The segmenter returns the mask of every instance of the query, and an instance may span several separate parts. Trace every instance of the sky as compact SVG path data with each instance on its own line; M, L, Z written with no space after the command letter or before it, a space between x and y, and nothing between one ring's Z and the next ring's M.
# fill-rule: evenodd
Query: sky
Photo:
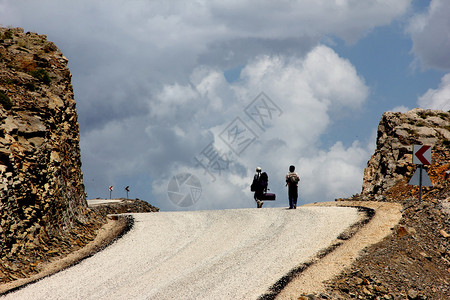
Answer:
M388 0L368 1L352 0L250 1L82 0L78 1L44 0L0 0L0 24L5 27L21 27L25 30L44 34L60 48L69 61L79 121L82 168L88 198L127 197L125 187L129 186L129 198L141 198L164 211L243 208L256 207L250 185L257 165L269 174L269 190L277 195L277 201L266 202L264 207L282 207L288 205L285 177L290 165L295 165L299 176L299 205L348 197L361 192L364 168L375 149L377 126L385 111L407 111L416 107L450 111L450 1Z

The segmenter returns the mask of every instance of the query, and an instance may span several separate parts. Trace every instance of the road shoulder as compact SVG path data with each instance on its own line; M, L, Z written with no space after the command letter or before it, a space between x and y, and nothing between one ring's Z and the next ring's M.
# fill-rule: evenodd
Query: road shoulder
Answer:
M116 239L125 233L129 224L129 220L125 217L114 217L108 219L108 222L101 227L98 231L95 239L84 247L62 258L58 258L44 265L39 273L26 278L19 279L5 284L0 285L0 295L8 293L21 288L29 284L56 273L78 263L84 259L89 257L106 247Z
M324 202L305 205L308 206L333 206L356 207L366 207L375 211L373 218L363 227L350 238L332 252L327 255L296 276L278 295L275 299L297 299L298 295L303 294L320 293L326 291L323 282L329 280L338 275L347 268L361 255L361 251L368 246L379 242L391 233L394 226L398 224L402 216L401 210L402 206L397 203L378 202L366 201L339 201L337 202Z

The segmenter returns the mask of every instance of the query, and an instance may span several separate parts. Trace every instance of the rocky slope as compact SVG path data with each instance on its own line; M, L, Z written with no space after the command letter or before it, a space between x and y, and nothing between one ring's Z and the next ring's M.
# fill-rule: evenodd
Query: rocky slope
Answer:
M0 28L0 215L0 283L13 282L11 286L20 279L39 276L45 268L69 254L82 248L95 239L99 228L107 222L107 214L127 212L147 212L160 210L144 201L124 199L118 204L89 208L86 200L81 169L78 122L70 72L67 66L68 61L57 47L43 35L27 32L20 28Z
M298 299L311 299L315 298L336 299L450 299L450 178L446 178L446 173L450 168L450 112L415 109L403 114L388 112L383 114L378 128L377 147L365 170L361 195L356 195L349 199L336 199L340 200L353 200L395 202L403 204L402 217L398 226L392 229L392 234L379 243L373 245L365 250L355 264L338 277L328 283L328 292L321 295L303 295ZM432 145L432 165L424 166L434 186L423 188L423 202L418 201L418 186L407 185L417 166L412 163L412 144L421 144Z
M369 199L382 199L384 194L391 188L399 182L412 176L417 166L412 163L412 145L429 145L433 146L432 150L433 156L433 165L431 166L433 170L437 167L448 168L448 162L445 158L439 157L445 149L450 149L450 120L449 113L441 111L425 110L417 108L403 114L399 113L387 112L383 114L378 128L377 137L377 148L369 161L364 173L364 177L362 191L362 196ZM436 177L437 174L433 173L429 175ZM428 170L428 165L424 167Z
M105 216L91 211L87 206L81 169L77 115L71 81L71 75L67 66L68 61L52 42L47 41L46 36L26 32L19 28L9 29L0 27L0 212L1 216L0 231L0 282L7 282L37 272L41 263L83 246L95 237L95 232L105 221Z
M147 202L139 199L134 199L118 198L119 202L98 204L90 205L90 208L104 215L116 214L133 213L158 212L160 208L153 206Z

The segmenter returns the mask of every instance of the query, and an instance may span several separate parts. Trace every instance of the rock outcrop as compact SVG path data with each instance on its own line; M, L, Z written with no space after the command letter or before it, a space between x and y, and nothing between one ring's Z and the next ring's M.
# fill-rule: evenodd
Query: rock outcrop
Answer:
M90 210L87 206L81 169L78 123L70 72L67 66L68 61L54 44L46 39L46 36L27 32L20 28L0 28L0 218L0 282L10 281L36 271L38 265L52 257L84 245L95 237L95 231L105 222L105 217Z
M326 299L450 299L450 179L445 175L450 169L450 112L432 110L414 109L403 114L388 112L383 115L378 128L377 147L365 170L362 194L353 196L350 200L374 200L400 203L402 207L402 217L398 225L392 229L392 233L382 241L366 248L360 257L350 268L328 283ZM419 186L407 184L417 167L412 161L412 148L414 144L432 145L432 164L424 166L433 184L433 187L424 187L422 193L422 201L418 200Z
M432 145L432 166L424 166L431 178L437 184L444 179L444 170L450 169L450 163L448 159L448 152L450 149L450 113L436 110L425 110L417 108L405 113L398 113L388 112L384 113L378 126L377 143L377 148L369 161L364 173L364 177L362 191L362 196L368 199L382 200L384 194L401 181L409 181L417 167L412 161L412 145Z
M116 214L137 213L158 212L160 208L153 206L147 202L139 199L132 199L120 198L114 200L119 200L119 202L115 202L109 203L108 202L99 204L94 204L88 205L91 209L99 212L104 215Z

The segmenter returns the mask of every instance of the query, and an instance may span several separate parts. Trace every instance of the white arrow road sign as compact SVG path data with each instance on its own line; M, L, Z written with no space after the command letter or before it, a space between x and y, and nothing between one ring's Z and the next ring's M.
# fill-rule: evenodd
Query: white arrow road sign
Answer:
M416 164L430 165L431 163L431 146L427 145L413 145L413 163Z
M420 168L417 168L414 174L410 180L408 184L411 185L419 185L420 183ZM423 169L422 172L422 186L432 187L433 186L431 181L425 169Z

